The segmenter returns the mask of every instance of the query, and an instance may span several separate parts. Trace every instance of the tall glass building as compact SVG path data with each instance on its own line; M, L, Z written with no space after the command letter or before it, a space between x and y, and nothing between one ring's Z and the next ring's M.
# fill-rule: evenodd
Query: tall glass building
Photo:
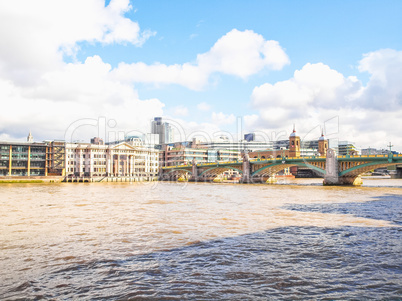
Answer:
M173 141L173 129L169 123L165 122L162 121L162 117L155 117L153 121L151 123L151 133L154 134L158 134L159 136L159 144L165 144L172 143Z

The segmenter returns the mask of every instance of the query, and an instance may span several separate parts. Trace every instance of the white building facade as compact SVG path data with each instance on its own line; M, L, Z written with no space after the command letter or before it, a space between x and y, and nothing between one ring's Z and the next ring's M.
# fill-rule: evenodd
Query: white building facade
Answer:
M159 166L159 151L155 149L142 146L142 143L131 141L127 142L126 141L113 144L101 145L86 143L66 143L66 176L71 177L126 177L153 178L158 176Z

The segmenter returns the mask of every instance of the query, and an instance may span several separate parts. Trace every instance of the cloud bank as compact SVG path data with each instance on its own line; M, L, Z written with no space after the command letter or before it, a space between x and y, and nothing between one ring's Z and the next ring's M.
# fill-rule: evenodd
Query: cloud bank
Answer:
M157 63L150 65L140 62L131 64L120 63L118 67L114 72L117 79L124 81L157 84L178 84L193 90L202 90L209 82L210 76L215 73L220 73L234 76L245 79L265 68L271 70L280 70L286 65L290 63L290 61L284 50L277 41L266 40L260 35L250 30L241 31L233 29L222 37L213 45L209 51L198 55L194 63L189 62L184 64L166 65L161 63Z
M402 79L402 51L384 49L365 54L357 67L362 72L368 72L371 76L366 86L354 76L346 77L337 71L322 63L312 64L308 63L301 69L295 71L292 78L272 84L268 83L255 87L251 95L251 106L258 111L257 115L247 116L246 123L248 127L278 129L289 128L292 123L296 123L300 129L299 133L307 132L318 125L322 126L325 121L338 116L341 126L339 134L339 139L355 141L365 147L374 146L384 149L389 140L394 140L395 144L402 145L402 139L399 126L402 113L402 87L400 83Z
M38 139L46 139L62 138L65 130L69 124L80 118L96 118L106 115L117 120L120 127L127 128L137 127L149 131L149 122L153 115L162 115L164 104L156 99L140 100L137 92L132 85L119 82L111 74L112 68L97 55L87 58L83 63L73 59L79 48L79 42L99 43L104 45L120 43L141 46L153 33L149 31L141 31L138 24L123 15L132 9L128 0L112 0L106 8L104 1L98 0L81 1L77 0L59 1L45 0L31 1L30 0L0 1L0 38L6 47L0 47L0 97L2 105L0 112L0 132L8 133L6 137L16 138L25 136L30 128ZM73 63L65 63L66 56L72 58Z
M123 15L132 9L129 0L112 0L108 6L104 7L104 1L94 0L83 1L77 0L66 0L62 1L44 0L31 1L27 0L16 0L11 3L7 1L0 1L0 35L2 42L7 47L0 47L0 75L5 76L18 83L30 83L45 72L59 67L63 62L63 56L73 56L79 49L78 43L84 41L92 43L98 42L103 44L122 43L130 43L140 47L148 37L152 35L149 31L141 32L138 23L127 18Z
M222 36L205 52L197 54L191 62L169 65L159 62L148 64L140 61L130 64L123 62L114 68L98 55L89 56L83 62L76 59L82 42L105 46L115 44L130 45L141 47L155 32L141 29L138 23L125 16L132 10L129 0L113 0L106 6L103 0L57 0L17 0L13 1L0 1L0 38L4 47L0 47L0 139L25 138L30 128L38 140L45 139L63 138L64 131L74 120L104 116L117 122L116 130L135 129L148 133L150 119L170 112L188 131L215 132L222 128L235 130L237 118L228 105L227 111L219 107L215 113L211 108L218 107L206 101L192 104L190 99L184 104L166 108L162 100L154 98L142 99L134 84L144 83L156 88L172 84L189 89L194 93L204 90L221 74L249 81L252 76L266 70L280 70L291 61L278 41L267 40L261 35L251 30L231 30ZM332 118L339 117L340 124L339 137L343 140L350 140L364 146L384 147L390 140L395 145L402 145L399 127L402 107L402 50L382 49L364 54L357 67L360 72L370 75L368 82L364 83L355 76L347 76L325 64L308 62L288 79L276 82L259 83L250 93L250 113L244 116L245 131L263 130L276 131L291 130L292 124L296 123L298 133L302 134ZM207 122L201 124L185 119L192 115L193 106L204 116Z

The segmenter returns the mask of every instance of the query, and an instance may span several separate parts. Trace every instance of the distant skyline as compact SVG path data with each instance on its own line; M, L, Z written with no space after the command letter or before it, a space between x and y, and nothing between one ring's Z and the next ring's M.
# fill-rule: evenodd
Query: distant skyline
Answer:
M158 115L181 126L186 136L205 133L211 136L239 132L240 122L243 133L253 132L266 133L268 137L289 136L294 123L298 134L308 140L319 138L322 128L329 138L356 142L357 147L386 148L390 141L394 150L402 152L401 118L402 114L402 1L266 1L240 1L236 0L206 1L176 1L79 0L57 1L47 0L27 1L0 1L0 140L25 140L30 130L35 140L63 139L71 124L79 120L98 120L105 117L111 130L124 133L149 132L152 119ZM88 125L73 131L74 139L88 140L98 134L96 128Z

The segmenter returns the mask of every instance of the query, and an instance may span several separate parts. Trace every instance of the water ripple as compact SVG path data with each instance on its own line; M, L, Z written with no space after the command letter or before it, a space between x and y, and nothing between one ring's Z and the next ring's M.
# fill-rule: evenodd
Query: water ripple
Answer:
M293 204L285 206L283 208L296 211L307 212L334 213L347 214L366 218L389 221L402 226L402 209L402 195L389 195L377 196L374 200L361 203L354 202L350 203L335 203L327 204L329 203L313 204Z
M10 300L67 299L92 300L195 300L338 299L402 299L402 253L401 200L400 189L363 187L359 188L304 185L293 186L189 184L185 187L160 184L156 186L95 184L61 185L5 185L0 192L0 203L3 212L0 222L0 299Z
M100 299L104 298L117 299L139 298L150 299L232 299L241 300L245 299L282 298L296 299L315 296L330 299L379 299L385 296L389 299L401 297L401 261L400 257L401 243L401 233L399 229L348 227L339 229L330 229L311 227L289 227L206 242L162 252L155 252L131 257L124 260L105 260L88 262L81 264L72 264L68 267L55 270L51 273L42 275L35 281L23 282L4 294L8 298L19 295L40 294L50 298L61 298ZM376 237L382 237L382 245L378 244Z

